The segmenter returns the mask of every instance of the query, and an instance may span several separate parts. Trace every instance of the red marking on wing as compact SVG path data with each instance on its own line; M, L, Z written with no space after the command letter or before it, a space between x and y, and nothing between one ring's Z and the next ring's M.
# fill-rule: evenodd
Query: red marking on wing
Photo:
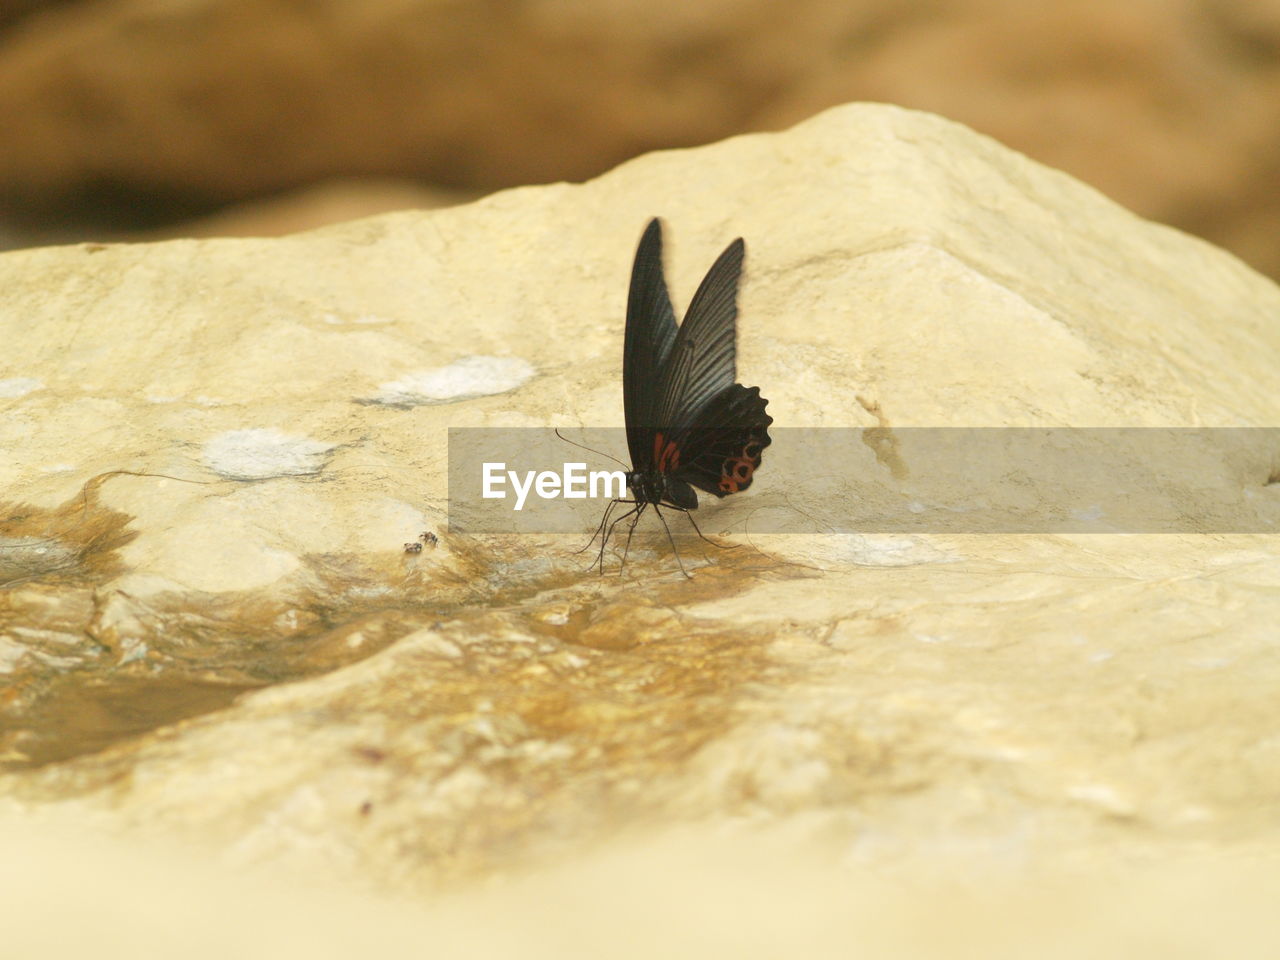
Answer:
M654 459L657 471L664 474L672 472L677 469L679 465L680 453L679 449L675 443L666 439L663 433L657 432L654 439Z

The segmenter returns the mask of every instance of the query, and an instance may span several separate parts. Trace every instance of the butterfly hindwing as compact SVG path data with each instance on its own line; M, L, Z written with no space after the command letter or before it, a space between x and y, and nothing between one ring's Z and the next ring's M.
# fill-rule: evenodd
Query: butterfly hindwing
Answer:
M760 395L759 388L733 383L701 410L695 423L684 430L671 431L669 440L675 450L683 454L672 472L674 478L691 484L718 497L740 492L750 486L755 471L760 466L763 449L772 442L767 430L773 419L764 411L768 401Z

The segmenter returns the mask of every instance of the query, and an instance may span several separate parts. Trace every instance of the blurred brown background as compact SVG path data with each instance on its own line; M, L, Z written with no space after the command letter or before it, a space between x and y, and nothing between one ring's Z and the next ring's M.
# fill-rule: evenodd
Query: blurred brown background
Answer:
M649 149L706 143L740 132L782 129L838 102L873 99L929 110L962 122L1097 187L1144 216L1176 225L1226 247L1273 277L1280 276L1280 0L819 0L0 0L0 246L153 235L280 233L397 207L445 204L511 185L588 178Z

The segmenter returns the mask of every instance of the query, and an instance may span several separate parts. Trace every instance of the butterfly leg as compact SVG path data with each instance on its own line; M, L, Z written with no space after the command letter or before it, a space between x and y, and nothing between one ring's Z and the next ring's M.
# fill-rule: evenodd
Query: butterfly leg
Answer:
M698 536L705 542L719 549L737 549L742 544L720 544L703 534L694 519L691 511L685 511L686 515Z
M644 505L636 501L618 500L614 503L629 503L634 504L630 510L613 519L609 524L602 538L597 561L601 575L603 575L603 557L608 541L612 538L614 530L618 523L634 515L635 519L631 525L632 532ZM628 547L630 540L630 532L628 538ZM623 563L625 567L625 554Z
M655 511L661 520L679 567L683 575L688 579L693 579L685 568L666 520L658 506L655 503ZM685 515L689 517L689 511L681 510Z
M639 501L634 509L618 519L623 519L627 516L634 514L634 518L629 527L623 555L619 571L619 576L622 576L629 553L630 544L635 530L645 507L647 506L647 502L643 501Z
M574 553L575 556L584 552L601 536L604 531L610 515L618 503L624 502L615 498L610 503L606 509L593 535L585 545Z

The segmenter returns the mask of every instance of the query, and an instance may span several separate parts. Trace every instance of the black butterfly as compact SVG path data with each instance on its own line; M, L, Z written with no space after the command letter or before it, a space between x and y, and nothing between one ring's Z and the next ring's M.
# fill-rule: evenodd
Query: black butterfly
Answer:
M632 467L625 477L633 499L612 501L599 526L601 571L605 546L617 523L632 516L631 533L647 506L672 508L688 514L699 506L695 487L721 498L748 488L770 438L766 429L772 422L759 389L736 383L736 294L745 252L743 239L735 239L707 272L678 329L663 274L661 224L656 217L650 221L640 241L633 266L627 312L623 362L624 406L627 438ZM609 522L610 513L618 503L632 503L632 509Z

